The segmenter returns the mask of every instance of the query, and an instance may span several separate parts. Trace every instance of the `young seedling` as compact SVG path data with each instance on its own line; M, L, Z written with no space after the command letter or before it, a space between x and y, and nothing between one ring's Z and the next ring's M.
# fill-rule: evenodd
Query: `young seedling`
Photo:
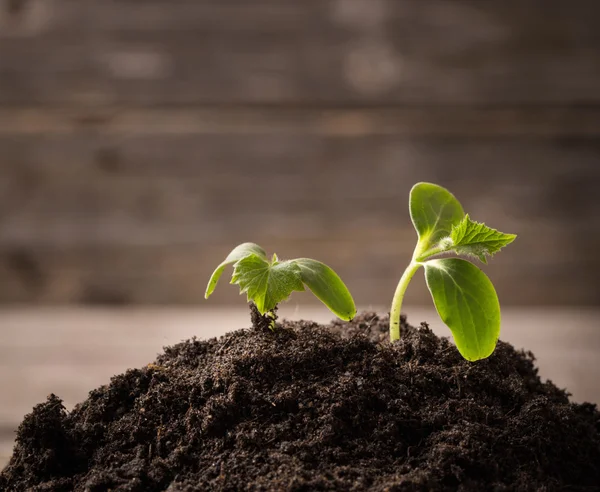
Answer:
M499 336L500 326L500 308L497 294L489 278L474 264L462 258L439 258L440 254L449 253L474 257L487 264L486 256L491 256L515 240L516 235L502 233L483 224L473 221L465 214L459 201L445 188L429 183L418 183L411 189L409 203L410 215L419 238L411 261L400 280L393 298L390 314L390 338L392 342L400 338L400 318L402 303L408 284L418 269L424 266L426 282L438 314L451 331L458 349L465 359L473 361L488 357L493 353Z
M270 328L274 328L275 309L278 304L288 298L293 291L305 291L305 286L337 316L343 320L349 321L356 315L356 309L352 296L338 275L326 265L315 260L304 258L282 261L274 254L270 262L263 248L253 243L243 243L236 247L216 269L209 280L205 295L206 300L212 294L226 266L233 264L233 275L230 283L239 285L241 294L246 292L248 301L254 303L260 314L271 318Z

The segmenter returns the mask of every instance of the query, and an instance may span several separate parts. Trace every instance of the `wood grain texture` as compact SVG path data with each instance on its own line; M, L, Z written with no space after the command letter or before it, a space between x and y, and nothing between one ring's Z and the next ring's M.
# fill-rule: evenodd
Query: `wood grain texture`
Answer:
M595 24L600 8L594 0L546 1L541 13L537 1L447 0L408 0L400 2L385 0L259 0L249 5L242 0L162 1L129 2L109 1L29 0L19 12L2 11L0 23L0 104L134 103L140 105L205 103L286 103L316 101L323 103L434 104L599 103L600 68L596 57L600 44Z
M595 304L600 297L595 275L599 268L597 251L600 246L600 203L595 194L600 185L600 149L593 138L458 137L428 136L406 138L393 134L345 136L304 133L273 134L165 134L124 136L78 133L74 135L0 136L0 144L13 158L5 162L0 183L0 302L77 303L197 303L202 298L204 283L215 265L236 244L250 239L285 257L313 256L333 265L361 302L377 304L388 298L414 246L415 237L405 204L411 185L419 180L437 182L451 189L475 218L520 236L507 254L499 255L486 269L507 304ZM213 302L236 302L236 292L224 289ZM408 294L413 302L428 303L428 292L416 290Z
M600 108L595 106L527 107L516 106L484 107L454 105L445 106L377 108L379 107L337 108L314 104L291 107L270 105L252 106L189 106L184 108L171 106L159 108L119 107L111 105L44 108L35 106L11 108L0 106L0 137L7 138L53 136L69 136L75 138L110 136L123 138L159 135L163 136L222 135L242 136L273 135L316 135L326 137L362 137L372 135L390 135L407 138L426 137L463 137L480 138L505 137L565 139L570 138L597 138L600 134Z
M214 264L237 242L253 240L285 256L314 256L333 264L363 303L382 303L392 290L413 246L414 234L405 209L409 186L420 180L438 182L454 191L475 218L520 236L517 242L486 269L498 286L503 302L515 304L598 304L600 229L600 71L596 22L600 6L595 0L545 0L542 12L536 0L302 0L185 0L132 2L121 0L29 0L0 4L0 303L197 303ZM237 294L231 289L216 294L215 303L236 302ZM417 289L407 295L412 302L428 303L427 292Z
M152 362L161 348L191 337L207 338L220 335L230 330L247 327L249 323L247 309L173 309L103 309L43 308L31 309L5 308L0 311L0 411L0 468L9 458L15 428L36 403L43 402L48 394L54 393L63 399L68 409L85 399L90 390L109 382L111 376ZM597 383L600 373L600 364L597 354L600 349L600 333L597 328L600 317L598 309L523 309L509 308L503 310L502 339L536 353L542 379L551 379L557 386L570 390L575 401L600 402L600 389ZM293 319L311 319L325 323L333 317L326 309L304 308L293 301L283 306L281 315ZM448 336L448 332L433 310L406 306L410 324L427 321L438 335Z

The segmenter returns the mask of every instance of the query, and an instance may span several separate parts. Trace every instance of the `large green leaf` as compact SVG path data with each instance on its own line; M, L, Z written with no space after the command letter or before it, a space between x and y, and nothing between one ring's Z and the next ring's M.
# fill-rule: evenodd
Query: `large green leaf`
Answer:
M472 221L467 214L458 225L453 228L450 237L452 245L448 247L459 255L464 254L478 257L483 263L487 263L486 255L491 256L497 252L503 247L514 241L517 235L503 233L495 229L489 227L482 223Z
M266 262L266 253L261 247L256 244L248 242L249 243L243 243L234 248L222 263L218 265L218 266L210 277L205 293L205 300L212 294L226 266L232 264L245 257L253 254L264 259Z
M352 297L349 291L341 279L330 267L318 261L306 258L301 258L292 261L300 268L301 278L304 283L318 299L322 301L333 313L341 319L349 321L356 315L356 308Z
M249 301L253 301L262 315L275 308L277 304L288 298L293 291L304 291L304 287L299 266L293 260L280 262L275 255L271 263L260 255L252 254L237 261L234 265L234 270L231 283L240 285L240 293L246 293Z
M418 183L411 188L409 204L411 218L419 238L416 253L416 257L433 247L442 239L449 236L453 227L459 223L465 214L459 201L449 191L442 187L431 183Z
M496 292L489 278L478 268L468 261L457 258L435 259L424 263L426 281L437 310L442 320L451 329L457 348L464 358L473 361L488 357L493 353L499 336L500 326L500 307Z

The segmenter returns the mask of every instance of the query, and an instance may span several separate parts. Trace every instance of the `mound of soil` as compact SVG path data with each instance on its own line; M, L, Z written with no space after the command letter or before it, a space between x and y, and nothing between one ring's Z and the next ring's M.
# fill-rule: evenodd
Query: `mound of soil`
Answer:
M593 405L569 403L567 393L539 379L532 354L515 351L510 345L500 342L493 356L477 363L467 363L447 340L436 337L424 323L418 329L402 324L402 341L387 344L388 319L366 312L351 322L321 326L308 322L284 322L274 333L267 330L242 330L208 341L191 340L166 349L154 364L114 377L109 385L92 391L87 399L68 414L56 395L34 408L20 426L13 458L0 476L1 491L91 491L331 490L350 491L441 490L510 491L521 490L600 490L600 414Z

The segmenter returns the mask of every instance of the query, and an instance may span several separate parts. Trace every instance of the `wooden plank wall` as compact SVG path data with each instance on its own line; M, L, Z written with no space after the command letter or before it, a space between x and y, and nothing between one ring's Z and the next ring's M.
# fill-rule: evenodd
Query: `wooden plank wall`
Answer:
M597 304L599 299L600 193L600 3L594 0L279 0L8 0L0 3L0 303L199 303L211 268L238 242L252 239L284 257L315 256L337 268L361 304L386 304L415 242L406 207L408 191L417 180L437 181L454 191L474 218L520 236L517 243L485 269L496 283L503 302L510 304ZM423 287L409 291L409 302L429 302ZM215 303L236 300L234 288L215 294Z

